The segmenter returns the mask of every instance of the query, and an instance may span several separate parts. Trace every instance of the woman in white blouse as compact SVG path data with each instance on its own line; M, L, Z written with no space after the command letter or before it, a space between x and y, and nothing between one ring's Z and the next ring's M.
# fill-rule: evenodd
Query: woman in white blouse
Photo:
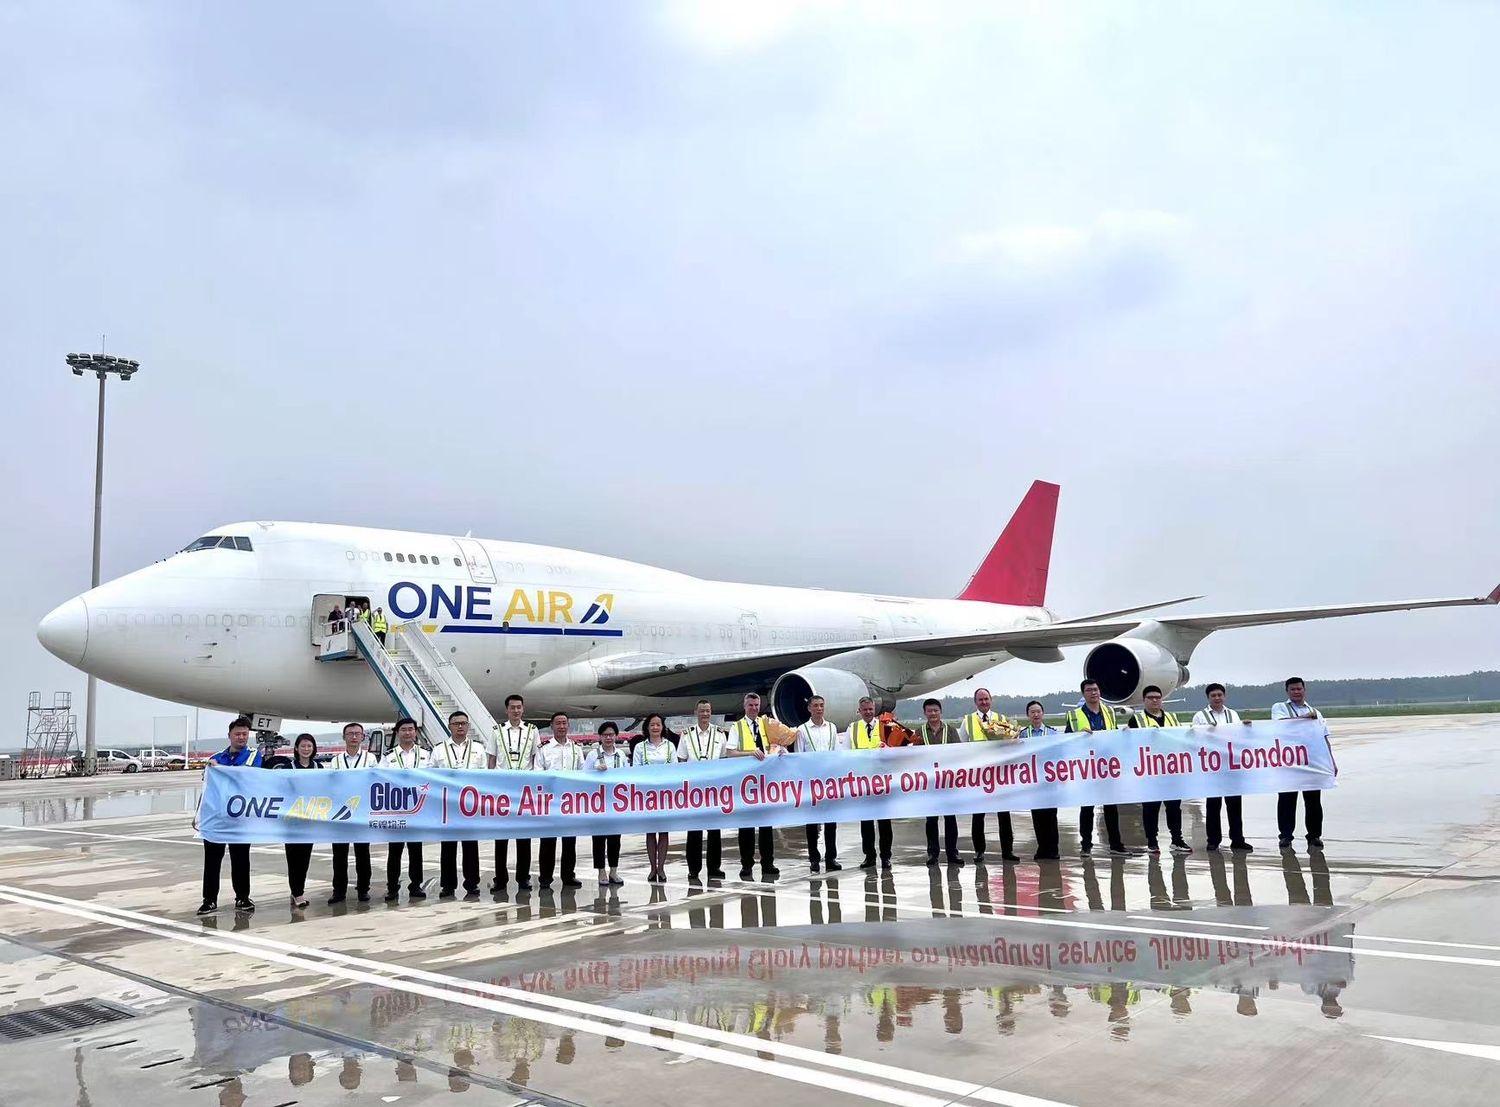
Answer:
M626 751L618 746L618 726L611 722L606 722L598 728L599 746L587 766L597 771L617 770L629 766L630 759ZM617 873L621 841L620 834L593 836L593 856L600 886L624 884ZM606 878L606 860L608 865L608 873Z
M653 713L646 718L643 731L645 739L637 744L632 754L632 764L638 766L674 763L677 756L675 746L666 739L664 720L661 715ZM649 861L651 867L648 879L651 883L665 883L665 866L668 843L668 833L647 833L646 840Z

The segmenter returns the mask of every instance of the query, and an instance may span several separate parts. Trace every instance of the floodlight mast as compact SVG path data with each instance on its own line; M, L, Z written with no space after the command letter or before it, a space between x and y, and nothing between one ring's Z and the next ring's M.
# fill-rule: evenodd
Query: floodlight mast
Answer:
M100 583L102 495L105 413L105 386L108 375L116 375L123 381L129 381L140 368L137 361L104 354L73 354L67 354L66 361L75 376L93 373L98 379L98 400L91 587L97 588ZM96 708L97 680L91 673L87 678L84 774L93 775L96 770Z

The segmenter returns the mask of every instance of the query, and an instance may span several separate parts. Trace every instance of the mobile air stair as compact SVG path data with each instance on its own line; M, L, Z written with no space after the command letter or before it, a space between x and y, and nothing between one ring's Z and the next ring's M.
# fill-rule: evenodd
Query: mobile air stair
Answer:
M416 721L420 731L434 746L448 738L448 716L455 711L463 711L470 718L470 734L491 748L498 729L497 722L456 666L440 654L416 623L393 624L387 632L387 644L383 646L368 624L357 621L348 624L346 650L321 652L319 660L336 660L356 655L366 662L392 701L397 712Z

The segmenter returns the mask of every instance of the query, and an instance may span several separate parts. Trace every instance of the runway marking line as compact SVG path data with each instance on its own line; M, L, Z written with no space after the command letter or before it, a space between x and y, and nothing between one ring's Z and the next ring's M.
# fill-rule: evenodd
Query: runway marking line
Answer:
M1500 1046L1448 1041L1404 1038L1379 1035L1365 1035L1368 1037L1383 1041L1421 1047L1448 1053L1495 1061L1500 1061Z
M1155 927L1129 927L1116 924L1087 921L1086 912L1069 912L1066 917L1043 917L1020 915L987 914L967 909L936 908L910 900L893 899L882 894L878 898L862 897L866 905L904 907L912 909L941 911L948 915L993 920L1001 918L1030 925L1060 926L1153 936L1181 936L1184 931ZM1358 955L1494 968L1500 967L1500 960L1407 952L1361 947ZM1313 945L1296 942L1285 942L1242 935L1205 932L1203 937L1246 944L1293 949L1310 952L1325 951L1342 952L1353 947ZM150 840L171 844L197 844L198 839L133 839L126 836L51 828L32 828L0 827L0 830L48 830L55 833L74 833L129 842ZM1493 947L1413 939L1375 939L1408 944L1421 944L1448 948L1497 950ZM645 914L675 911L687 904L691 909L691 901L680 901L673 905L643 905ZM754 894L753 886L745 885L745 891L724 890L720 902L728 902L728 896ZM1230 927L1239 925L1195 921L1194 925ZM253 847L256 851L280 853L273 846ZM1157 921L1185 921L1156 916L1146 916ZM701 906L708 907L714 900L705 896ZM45 895L23 889L16 889L28 895ZM513 901L500 906L521 906ZM762 885L768 892L777 886ZM861 898L857 894L851 898L851 903ZM536 920L550 923L557 920ZM106 910L124 910L112 908L99 908Z
M1008 1107L1068 1107L1072 1105L869 1061L827 1054L797 1046L571 1000L566 1000L340 954L314 947L292 945L241 932L226 940L181 923L123 909L94 906L65 897L0 885L0 899L119 927L220 952L227 952L352 981L385 987L533 1021L543 1021L583 1033L616 1038L658 1050L672 1052L905 1107L944 1107L954 1101L871 1083L866 1080L726 1051L723 1046L808 1060L828 1069L838 1069L943 1092L945 1096L976 1100ZM630 1023L667 1030L673 1038L623 1025ZM486 998L484 994L506 996L534 1006ZM722 1045L701 1045L681 1038L699 1037ZM427 979L454 987L436 987L414 981ZM353 966L368 966L378 971L370 972Z

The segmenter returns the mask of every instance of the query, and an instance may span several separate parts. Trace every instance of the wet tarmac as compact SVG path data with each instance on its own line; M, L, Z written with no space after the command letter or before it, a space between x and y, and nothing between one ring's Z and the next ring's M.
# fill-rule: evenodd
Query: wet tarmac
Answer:
M898 825L894 873L859 871L858 827L841 827L838 879L809 874L799 831L779 833L779 883L689 885L675 835L666 889L646 885L643 841L625 840L624 887L557 890L453 901L382 903L384 852L376 848L373 901L327 906L328 850L315 855L308 910L290 908L280 847L253 850L255 915L195 919L202 854L188 823L196 786L174 776L0 784L0 1015L80 999L104 1000L132 1018L0 1046L0 1105L164 1105L478 1102L612 1104L776 1103L780 1107L860 1099L916 1107L950 1103L1039 1104L1493 1104L1500 1059L1500 718L1463 716L1337 723L1341 788L1326 795L1325 852L1276 850L1274 796L1246 801L1252 855L1204 851L1201 804L1185 804L1190 857L1079 858L1074 824L1061 863L927 868L921 821ZM1018 853L1031 854L1028 819L1017 817ZM1138 814L1125 812L1126 839L1141 843Z

